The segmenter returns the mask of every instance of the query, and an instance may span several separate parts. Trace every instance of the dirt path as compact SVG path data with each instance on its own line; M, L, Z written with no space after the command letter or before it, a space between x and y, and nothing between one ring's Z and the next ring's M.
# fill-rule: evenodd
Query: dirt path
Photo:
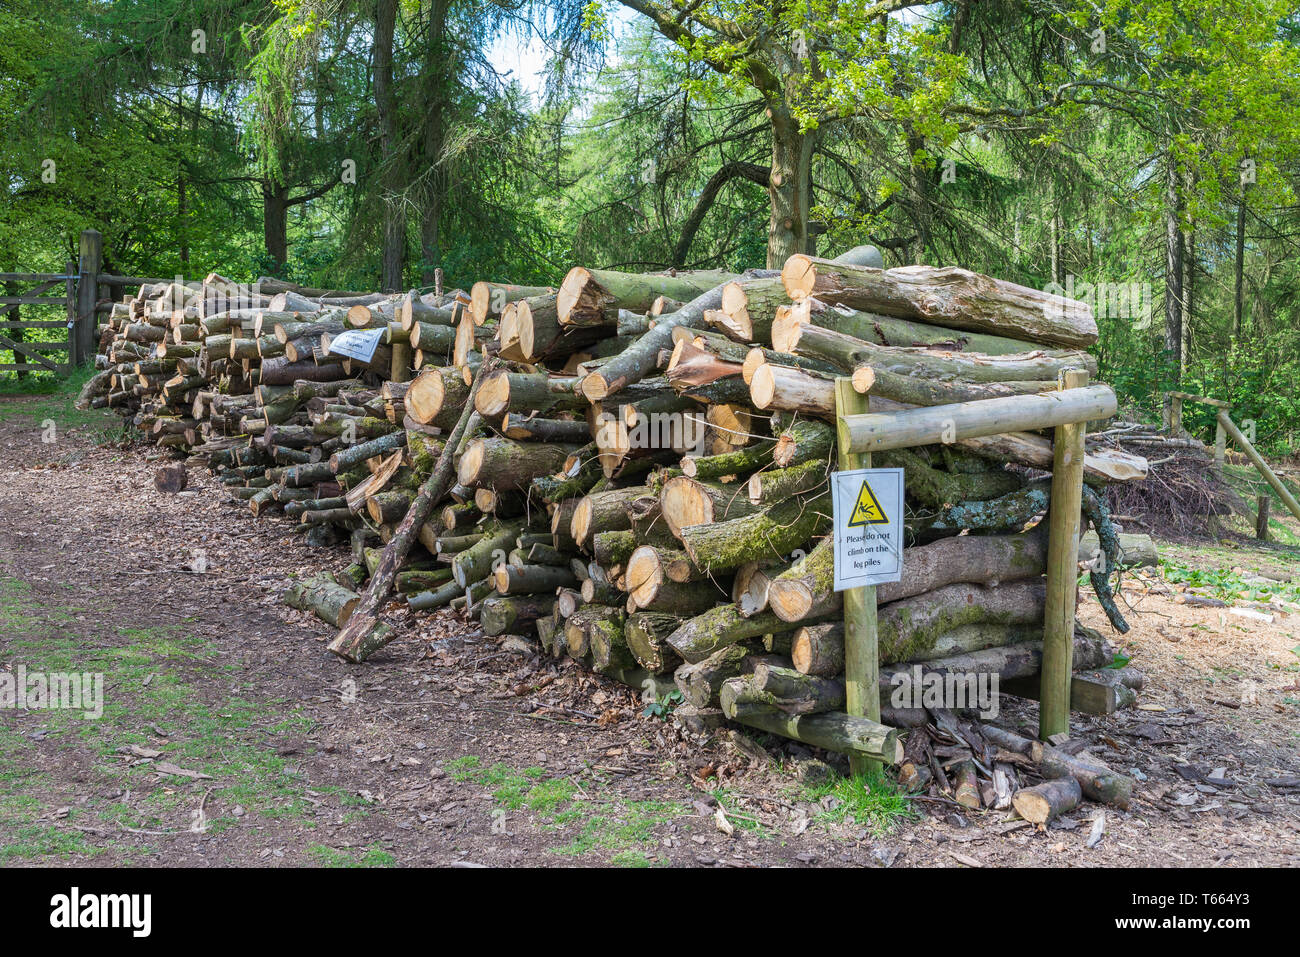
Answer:
M1300 797L1259 782L1296 769L1299 693L1285 691L1295 626L1231 653L1267 681L1258 704L1220 715L1178 675L1156 680L1146 701L1169 708L1080 725L1107 759L1147 774L1141 801L1130 813L1108 812L1107 837L1095 850L1084 847L1095 806L1043 834L996 813L959 816L940 804L910 818L897 795L858 795L840 783L814 784L808 751L788 743L766 753L741 735L706 743L643 711L638 695L569 664L561 667L481 635L448 613L426 618L364 666L347 666L323 650L329 628L282 605L280 594L291 575L344 563L342 553L309 549L279 520L258 521L225 498L212 476L192 473L191 491L169 498L153 491L148 448L95 447L104 419L72 413L62 400L0 400L0 672L103 674L103 717L92 721L71 710L0 708L0 864L530 865L883 866L1006 864L1296 863ZM1188 783L1172 765L1229 768L1232 789ZM1142 643L1159 640L1136 628L1135 664L1142 664Z

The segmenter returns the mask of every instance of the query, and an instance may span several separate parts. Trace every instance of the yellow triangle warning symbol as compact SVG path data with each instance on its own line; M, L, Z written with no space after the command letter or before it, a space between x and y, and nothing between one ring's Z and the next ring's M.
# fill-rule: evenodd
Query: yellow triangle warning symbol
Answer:
M858 494L848 523L848 527L861 526L871 524L889 524L889 520L869 484L864 480Z

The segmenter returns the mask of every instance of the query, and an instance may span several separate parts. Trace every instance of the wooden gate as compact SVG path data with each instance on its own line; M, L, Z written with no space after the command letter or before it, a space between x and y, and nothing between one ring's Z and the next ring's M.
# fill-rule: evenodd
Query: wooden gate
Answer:
M13 362L0 362L0 372L17 371L47 371L63 374L68 372L77 359L74 333L77 322L77 264L69 262L63 274L15 273L0 273L5 295L0 296L0 353L12 352ZM37 337L28 336L28 330L44 331ZM48 330L59 330L58 336L50 336ZM23 285L32 288L20 290Z
M13 362L0 362L0 373L11 372L43 371L65 374L73 368L94 358L99 330L99 316L111 312L113 299L119 297L121 288L165 281L160 279L113 275L102 272L102 236L97 230L84 230L80 236L78 262L69 262L63 274L41 273L0 273L0 348L0 357L12 352ZM43 339L28 339L29 330L45 330ZM32 308L44 310L38 320L29 317ZM60 335L50 335L48 330L61 329ZM62 287L61 295L49 294ZM32 286L24 292L20 286Z

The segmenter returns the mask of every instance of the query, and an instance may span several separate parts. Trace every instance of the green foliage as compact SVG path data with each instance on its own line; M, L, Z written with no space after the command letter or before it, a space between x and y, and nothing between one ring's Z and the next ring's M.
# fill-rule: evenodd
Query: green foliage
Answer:
M674 689L660 697L655 701L647 704L643 711L643 717L654 717L666 720L683 700L683 694L678 690Z
M102 230L108 270L144 276L275 275L317 286L379 288L386 248L401 261L400 286L429 287L436 266L452 288L484 278L555 284L572 264L631 269L762 266L771 248L773 142L780 123L806 139L809 216L819 253L831 255L864 241L883 247L888 264L953 263L1034 287L1090 288L1102 338L1093 351L1128 413L1153 419L1172 387L1230 401L1235 420L1254 419L1259 448L1278 457L1300 448L1300 361L1297 179L1300 175L1300 13L1294 0L1033 0L1020 4L897 4L868 0L714 0L704 5L645 0L474 3L456 0L398 2L392 51L376 50L376 4L337 0L12 0L0 25L0 271L57 271L74 255L80 229ZM494 66L490 50L541 34L552 52L544 89L535 94ZM1171 229L1184 256L1181 335L1165 253ZM1243 317L1235 317L1236 216L1244 206ZM1132 283L1144 291L1141 308L1112 309L1102 289ZM1214 433L1210 409L1188 405L1184 425L1206 440ZM378 102L376 66L391 51L392 109Z

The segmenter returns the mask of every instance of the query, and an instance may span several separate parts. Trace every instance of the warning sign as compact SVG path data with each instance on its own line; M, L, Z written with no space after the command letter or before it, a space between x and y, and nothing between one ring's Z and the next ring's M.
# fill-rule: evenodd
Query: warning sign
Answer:
M863 479L848 523L849 527L871 524L889 524L889 520L874 493L867 479Z
M900 580L902 571L904 474L902 469L861 469L834 473L833 503L835 536L834 587L836 591Z

